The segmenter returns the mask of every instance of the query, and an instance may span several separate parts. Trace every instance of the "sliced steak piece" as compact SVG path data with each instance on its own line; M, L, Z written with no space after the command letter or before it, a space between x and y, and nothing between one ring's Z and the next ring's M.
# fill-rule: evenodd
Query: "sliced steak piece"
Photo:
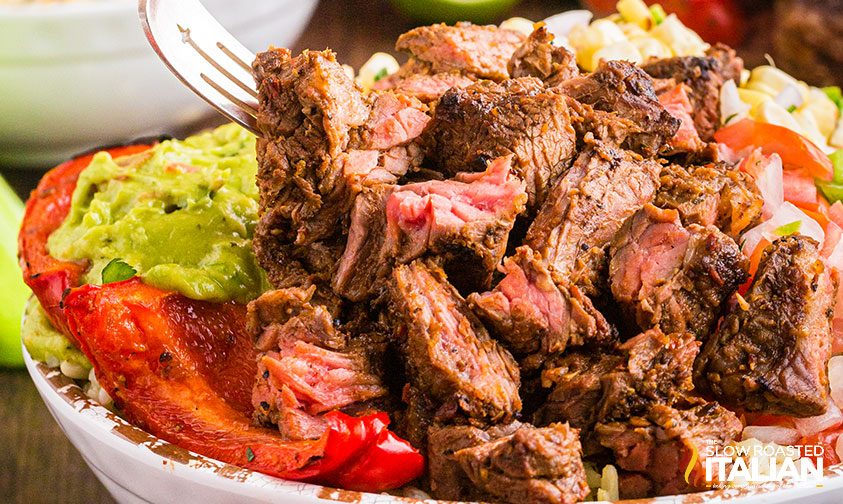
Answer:
M630 148L646 156L653 156L659 153L665 143L675 135L680 125L680 121L669 114L659 102L654 90L652 78L632 63L621 61L603 61L594 72L588 75L570 79L560 84L557 88L567 95L598 110L617 113L620 117L628 119L642 131L632 135L626 140Z
M600 260L582 260L592 254L600 255L625 220L651 200L658 189L658 175L661 167L657 162L644 159L628 151L616 149L589 138L586 149L582 152L566 175L556 184L527 232L525 243L541 254L555 278L567 278L571 284L583 286L583 279L591 279L593 272L591 264L600 264ZM587 290L587 295L595 294Z
M580 346L586 343L605 343L613 340L614 334L612 328L602 315L594 308L590 300L575 286L560 285L554 284L549 271L539 255L527 246L517 248L515 256L506 259L502 271L506 275L491 292L470 294L468 300L474 311L498 339L504 343L513 353L520 355L540 353L547 355L561 353L569 346Z
M356 136L355 141L356 147L363 149L373 149L383 151L395 146L405 144L420 136L430 120L427 110L427 106L414 98L391 92L381 92L375 94L371 111L368 119L361 129L355 132Z
M396 42L396 50L408 52L415 59L429 64L434 73L457 72L478 78L504 80L508 78L507 64L517 48L524 42L525 36L519 32L499 28L495 26L478 26L464 21L453 26L440 24L415 28L401 35Z
M335 328L333 319L324 307L310 305L312 291L293 288L268 292L250 304L248 310L248 327L258 339L256 345L261 352L258 358L258 373L253 391L253 401L256 422L277 425L281 433L288 439L315 439L322 436L325 427L320 414L384 397L388 394L368 354L361 349L349 344L347 336Z
M429 262L417 260L407 265L400 265L394 268L389 286L390 312L397 340L401 342L411 386L430 398L436 409L429 414L437 421L447 421L461 415L480 422L507 422L522 408L518 390L520 380L518 367L510 354L490 337L484 327L469 309L466 302L448 282L442 269Z
M725 163L712 163L701 166L683 166L672 164L663 168L660 179L661 186L653 203L658 207L677 210L684 225L697 224L703 226L713 225L736 240L745 230L753 227L760 222L763 204L763 199L752 176Z
M377 292L382 286L382 282L393 263L406 263L425 255L438 257L456 285L466 291L488 288L492 274L504 255L509 233L526 200L523 183L510 174L511 157L502 157L491 162L484 173L460 174L455 180L431 181L387 188L381 187L360 195L353 210L348 242L334 279L335 291L352 300L359 301Z
M643 65L642 69L648 74L657 79L672 79L678 84L685 84L689 90L688 96L693 110L694 125L703 141L712 141L714 133L720 124L719 98L721 85L728 80L736 78L736 83L740 83L740 73L744 67L741 59L734 57L734 52L723 46L716 46L710 55L705 57L685 56L655 60Z
M588 493L577 430L562 424L553 424L542 429L523 424L511 434L503 436L465 427L448 427L431 433L429 448L431 460L431 487L436 497L446 499L471 499L492 500L513 503L533 502L544 503L575 503L584 498ZM475 487L466 490L465 478Z
M510 78L529 77L535 77L541 79L547 86L554 86L566 80L579 76L580 74L575 55L562 46L556 46L552 44L554 37L545 26L541 26L530 35L521 47L516 50L509 62L508 67Z
M483 492L475 486L467 476L454 454L463 449L481 445L510 435L523 426L522 422L514 421L507 424L494 425L484 429L466 425L457 426L435 427L431 428L427 437L428 470L430 482L431 493L441 500L480 499L484 497Z
M339 158L347 147L352 129L363 124L369 116L369 108L359 90L336 61L334 53L306 51L294 58L287 49L272 49L258 55L254 63L254 71L259 93L259 108L257 125L262 134L257 146L259 170L257 175L262 213L256 234L270 235L275 239L295 240L299 244L308 244L329 237L337 232L338 224L351 206L354 196L345 183Z
M542 373L542 383L543 387L552 389L545 402L534 414L533 420L536 425L547 425L554 422L567 422L573 427L587 431L591 429L597 421L597 415L603 395L602 376L609 374L623 364L624 356L616 353L604 352L582 351L569 351L559 358L553 360Z
M377 81L372 88L376 90L391 90L398 94L415 98L425 103L429 103L438 100L448 89L466 87L475 82L474 78L462 74L457 71L434 73L429 64L410 58L397 72Z
M354 195L364 187L384 183L395 183L410 170L419 169L424 155L416 140L430 121L426 106L416 99L391 92L381 92L370 95L373 103L370 115L365 124L352 131L352 136L347 153L341 154L343 174Z
M566 100L574 129L577 135L578 145L578 150L582 149L586 138L593 137L607 145L616 148L621 148L628 145L627 140L642 132L640 128L630 120L622 117L615 113L595 109L570 97L566 97Z
M659 495L684 493L692 489L685 483L684 474L692 451L696 451L702 463L708 453L712 453L739 437L743 427L739 419L731 412L715 403L703 403L688 409L677 409L659 404L652 405L643 415L635 417L631 421L602 423L595 427L596 436L600 443L613 451L616 463L620 469L640 474L652 482L652 488Z
M347 244L333 279L332 285L335 292L352 301L363 301L382 288L380 282L388 277L393 262L385 247L387 223L386 204L395 189L394 185L379 184L361 192L356 198L352 211Z
M667 87L664 91L658 91L658 99L662 106L674 117L680 120L680 126L673 137L668 142L666 147L662 149L662 155L671 156L679 154L692 154L704 149L705 145L702 141L696 129L692 115L694 111L687 92L685 83Z
M533 78L512 79L500 84L488 81L481 81L465 88L450 90L443 95L435 109L433 119L423 136L429 158L447 174L484 169L489 159L514 154L514 171L526 182L530 208L536 208L545 197L547 188L566 170L574 154L575 133L571 125L565 98L556 92L546 90L539 80Z
M660 404L670 406L687 402L693 389L693 363L699 351L699 343L691 333L679 332L666 335L658 330L650 330L627 341L618 347L618 351L625 356L621 366L609 373L602 376L603 394L597 416L599 422L628 419L634 416L643 414L651 404Z
M690 333L664 334L657 329L648 331L630 339L612 352L595 353L583 351L568 352L562 357L548 363L542 375L543 386L552 389L545 404L533 416L538 425L561 421L569 422L574 426L590 432L595 423L628 419L633 416L644 414L651 404L675 405L686 401L693 389L692 374L694 360L698 353L699 345Z
M676 210L664 210L648 204L625 223L613 240L610 250L611 261L609 269L611 292L627 318L643 330L658 326L667 333L689 331L702 340L709 336L718 320L722 305L748 277L748 261L734 241L713 227L702 227L694 224L683 228Z
M800 417L816 416L825 412L828 398L828 382L826 364L831 354L831 327L838 281L836 272L825 266L820 256L817 243L812 239L798 234L777 240L765 249L744 303L736 303L721 323L718 330L706 343L695 365L695 381L698 388L711 393L720 401L730 407Z

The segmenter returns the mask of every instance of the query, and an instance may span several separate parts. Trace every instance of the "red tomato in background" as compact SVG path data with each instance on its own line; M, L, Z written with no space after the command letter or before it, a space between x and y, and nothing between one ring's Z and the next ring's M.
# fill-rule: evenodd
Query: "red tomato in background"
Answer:
M696 32L708 43L714 43L721 42L734 47L738 46L743 41L746 31L744 13L739 3L733 0L644 0L649 5L659 3L668 14L675 13L684 24ZM606 16L616 11L616 0L585 0L583 3L598 16Z

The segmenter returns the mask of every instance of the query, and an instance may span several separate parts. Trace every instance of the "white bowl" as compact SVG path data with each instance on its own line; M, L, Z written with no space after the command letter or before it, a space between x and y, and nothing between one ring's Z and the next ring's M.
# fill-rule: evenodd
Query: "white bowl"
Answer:
M212 109L183 86L162 64L145 39L138 18L136 0L91 0L47 5L0 5L0 166L46 166L93 147L122 142L142 136L174 132L200 119ZM255 52L272 45L287 46L294 43L305 27L318 0L202 0L209 11L245 45Z
M298 504L325 502L353 502L363 504L405 503L418 501L386 495L361 493L286 481L203 457L163 441L128 423L107 409L88 399L76 383L59 372L33 360L24 347L26 366L44 402L64 432L96 475L118 502L125 504L147 503L210 504L222 503L271 502ZM755 487L720 490L645 500L651 504L692 504L724 500L738 504L769 504L791 502L818 504L838 504L843 501L843 463L827 469L821 484L770 483Z

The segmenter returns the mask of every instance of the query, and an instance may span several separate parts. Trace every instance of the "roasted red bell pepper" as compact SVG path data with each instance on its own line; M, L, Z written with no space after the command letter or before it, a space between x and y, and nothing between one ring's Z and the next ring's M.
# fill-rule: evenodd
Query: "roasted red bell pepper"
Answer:
M67 336L74 339L67 329L61 307L62 296L69 288L78 286L79 280L87 265L82 263L61 261L51 256L47 249L47 240L52 232L60 226L69 212L73 192L80 173L90 164L94 154L87 154L64 163L45 174L27 202L18 241L19 257L25 283L29 286L45 310L53 325ZM113 157L134 154L150 149L150 145L140 144L106 149Z
M178 293L147 286L137 278L101 286L78 286L87 263L59 261L48 254L47 239L66 217L78 176L91 160L90 154L61 165L46 175L28 201L19 239L19 254L25 281L33 290L55 326L67 334L95 366L98 379L128 419L158 437L201 454L272 475L366 491L382 491L400 486L422 475L425 460L415 449L386 429L390 419L384 412L355 418L335 411L326 415L328 427L320 440L286 441L277 431L252 425L251 391L256 371L256 353L245 327L245 306L234 303L217 304L189 299ZM137 154L150 148L145 144L108 150L114 156Z
M329 426L320 440L287 441L275 431L254 426L237 405L243 397L239 392L228 398L221 388L242 387L242 378L223 376L230 372L239 377L246 370L254 377L256 367L254 350L245 331L243 307L230 302L222 305L186 299L179 294L150 287L135 279L98 286L88 285L74 289L66 295L63 304L68 326L95 367L99 381L128 419L156 436L201 454L226 462L284 478L322 483L355 490L380 491L400 486L420 476L424 467L424 459L416 450L388 430L389 418L384 412L356 418L335 411L326 415Z

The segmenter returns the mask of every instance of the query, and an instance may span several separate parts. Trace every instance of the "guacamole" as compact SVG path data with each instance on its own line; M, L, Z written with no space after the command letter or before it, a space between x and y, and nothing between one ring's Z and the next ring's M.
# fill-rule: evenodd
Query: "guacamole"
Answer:
M52 256L65 260L89 260L90 267L83 279L84 283L102 284L102 269L116 258L132 267L146 284L164 289L177 291L192 299L222 302L231 300L246 302L258 296L268 287L265 275L257 263L250 245L258 213L258 191L255 181L256 172L255 137L241 127L232 124L180 141L164 141L149 151L117 159L104 152L96 154L88 167L80 175L67 219L48 239L48 250Z
M74 347L72 343L61 333L53 327L37 299L31 298L25 307L25 316L21 330L21 335L23 342L32 358L38 361L44 362L53 367L57 366L62 362L68 362L80 366L85 369L90 369L91 365L83 353Z

